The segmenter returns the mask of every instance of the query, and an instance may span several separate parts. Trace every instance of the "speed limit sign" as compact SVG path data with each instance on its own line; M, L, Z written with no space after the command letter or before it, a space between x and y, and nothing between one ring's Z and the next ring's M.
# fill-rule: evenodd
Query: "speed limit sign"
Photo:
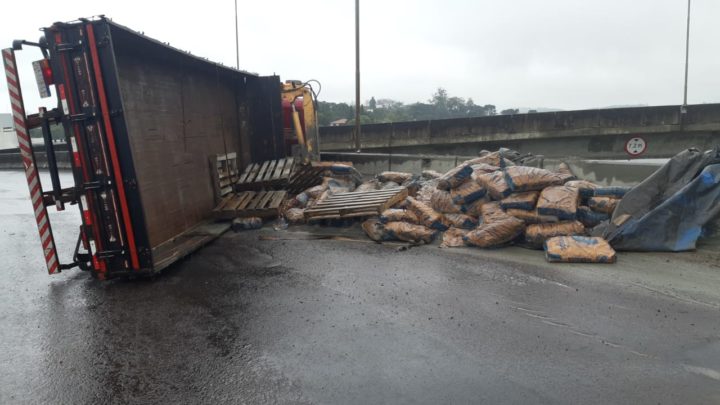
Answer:
M641 137L633 137L628 140L625 145L625 150L627 154L633 157L639 156L645 152L647 148L647 142Z

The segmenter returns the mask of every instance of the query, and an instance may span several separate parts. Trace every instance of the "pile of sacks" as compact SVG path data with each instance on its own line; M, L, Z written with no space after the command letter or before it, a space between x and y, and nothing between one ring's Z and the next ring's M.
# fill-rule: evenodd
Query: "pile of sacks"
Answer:
M428 243L441 234L442 247L472 246L482 248L490 248L513 244L536 249L545 248L548 261L597 262L615 262L615 251L600 237L587 237L590 229L607 220L627 189L616 187L602 187L587 181L576 179L565 164L556 171L520 165L518 153L502 149L464 162L444 174L428 171L417 177L407 173L383 172L370 182L363 183L360 187L377 187L388 182L408 187L410 196L398 205L363 223L363 228L370 238L377 241L398 240L416 243Z

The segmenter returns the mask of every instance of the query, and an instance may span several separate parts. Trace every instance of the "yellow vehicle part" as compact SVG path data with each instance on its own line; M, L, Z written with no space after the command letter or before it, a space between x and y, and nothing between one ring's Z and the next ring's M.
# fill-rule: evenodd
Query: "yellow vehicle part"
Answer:
M317 122L317 112L315 106L314 94L307 84L296 81L288 81L282 84L282 100L290 103L293 113L293 123L300 147L300 152L304 161L308 161L312 160L316 161L320 160L318 152L319 148L319 136ZM295 108L294 100L302 97L303 105L303 120L306 127L302 128L299 112Z

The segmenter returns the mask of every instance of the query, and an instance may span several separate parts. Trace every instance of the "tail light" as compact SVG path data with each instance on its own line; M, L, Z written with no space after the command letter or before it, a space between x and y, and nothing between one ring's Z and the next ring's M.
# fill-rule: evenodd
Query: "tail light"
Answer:
M51 67L48 59L41 59L32 63L38 88L41 98L46 98L51 96L50 91L50 85L54 84L53 79L53 75Z

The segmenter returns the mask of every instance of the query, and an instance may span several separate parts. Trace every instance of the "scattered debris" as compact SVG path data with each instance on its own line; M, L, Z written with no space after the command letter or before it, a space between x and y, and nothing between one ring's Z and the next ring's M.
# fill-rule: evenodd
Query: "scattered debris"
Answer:
M379 182L393 182L398 184L398 185L403 183L411 178L413 174L401 172L386 171L379 174L377 178Z
M720 211L712 198L720 197L720 165L709 165L714 162L720 163L720 151L713 155L693 155L695 160L701 160L704 164L676 159L638 187L653 187L651 200L627 187L604 187L586 180L579 180L564 163L555 171L523 165L523 161L538 164L529 156L522 156L508 149L501 149L464 162L444 174L424 170L421 175L390 171L383 172L374 178L363 182L351 166L328 163L316 175L321 176L320 180L296 193L279 211L284 223L296 224L323 219L330 220L364 218L362 229L371 241L382 243L395 240L417 245L430 243L440 234L442 248L467 246L491 248L513 244L534 249L545 248L547 261L555 262L613 263L616 259L613 243L653 248L657 245L650 242L638 243L638 224L645 225L660 233L660 217L671 215L687 219L688 226L677 225L676 233L685 228L696 238L695 232ZM689 198L700 199L707 214L692 214L690 207L680 205ZM696 173L689 175L681 172L682 168L695 169ZM658 214L650 220L643 217L649 212ZM662 246L667 249L670 238L665 236ZM328 239L336 237L317 235L310 238ZM653 240L644 233L644 240Z
M232 230L236 232L244 230L260 229L263 225L263 220L258 217L249 217L247 218L237 218L233 220L231 226Z

